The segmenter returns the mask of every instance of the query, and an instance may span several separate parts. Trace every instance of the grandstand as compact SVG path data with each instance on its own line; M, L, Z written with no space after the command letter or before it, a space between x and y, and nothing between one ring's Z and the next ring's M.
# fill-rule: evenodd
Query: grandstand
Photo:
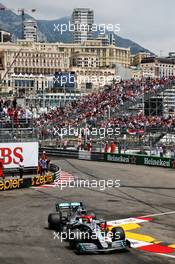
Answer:
M14 104L14 101L0 100L0 142L10 140L27 140L36 139L42 141L53 141L53 145L57 141L62 140L60 133L61 129L66 128L70 126L76 129L85 128L91 130L94 128L116 128L120 129L120 136L110 135L100 138L96 135L92 136L93 143L103 143L107 140L112 140L126 144L131 148L136 147L151 147L157 144L168 133L174 133L175 121L175 117L167 115L166 116L150 113L146 116L143 109L137 109L137 104L142 103L158 96L163 92L168 94L170 90L174 88L175 78L164 79L159 79L129 80L120 82L107 87L103 91L96 93L88 94L74 101L70 102L63 108L57 107L50 109L46 112L42 113L33 114L33 109L24 109ZM73 136L67 135L62 138L74 140L81 136L85 144L90 137L84 133Z
M12 100L6 100L0 99L0 142L6 142L13 141L11 142L20 141L32 141L37 139L37 130L34 126L34 122L32 112L31 110L22 108L17 105L16 99Z

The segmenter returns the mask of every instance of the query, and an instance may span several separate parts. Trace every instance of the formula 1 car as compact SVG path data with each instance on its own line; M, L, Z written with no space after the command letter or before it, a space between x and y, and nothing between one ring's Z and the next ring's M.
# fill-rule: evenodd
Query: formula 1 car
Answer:
M75 250L76 252L80 254L87 253L96 253L113 252L121 250L126 250L129 246L130 248L130 243L129 241L125 239L125 232L123 228L121 227L113 227L110 232L109 230L106 221L102 220L97 220L91 219L88 215L87 217L86 215L81 217L82 221L79 221L79 223L75 224L73 230L72 228L71 233L72 239L69 240L70 248Z
M107 252L111 252L125 249L130 246L130 242L125 239L125 230L121 227L114 227L108 226L106 221L96 219L95 213L88 213L82 202L72 202L68 203L56 203L56 213L49 214L48 219L48 223L49 229L54 229L65 235L64 239L69 241L70 248L74 250L78 253L90 253Z
M78 223L81 216L87 215L87 211L84 206L82 202L72 202L68 203L57 203L56 206L56 213L52 213L48 215L48 225L49 229L53 229L61 232L65 232L69 229L72 229L74 225ZM95 218L95 214L92 213L90 214L92 218Z

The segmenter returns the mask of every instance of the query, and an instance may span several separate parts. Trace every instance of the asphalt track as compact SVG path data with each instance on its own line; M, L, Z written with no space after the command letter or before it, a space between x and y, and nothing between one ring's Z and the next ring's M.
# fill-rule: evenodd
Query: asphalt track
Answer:
M103 264L107 263L128 264L158 264L175 263L175 254L170 254L160 255L135 249L132 249L127 252L104 255L77 255L69 249L67 243L54 238L53 232L47 229L47 217L48 213L54 210L54 203L64 201L83 201L89 209L95 211L99 217L104 217L108 220L112 220L151 215L155 214L153 221L142 224L140 229L132 231L141 234L149 235L162 242L166 245L175 244L175 171L173 170L120 164L95 162L75 160L55 160L54 162L61 165L62 169L72 174L76 177L80 179L98 180L103 179L120 179L122 186L118 188L114 187L101 191L95 188L91 189L87 188L66 188L61 191L60 188L49 188L29 189L1 192L0 195L0 264L57 264L61 263L74 264L84 264L95 263ZM172 212L167 215L166 212Z

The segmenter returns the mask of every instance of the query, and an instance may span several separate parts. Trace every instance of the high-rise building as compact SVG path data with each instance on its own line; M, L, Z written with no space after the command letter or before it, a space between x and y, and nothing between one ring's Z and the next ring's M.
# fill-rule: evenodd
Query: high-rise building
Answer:
M77 8L73 10L71 21L73 30L73 39L74 43L82 43L83 41L92 39L92 28L94 21L94 14L93 10L85 8Z
M24 21L24 39L28 41L38 42L37 41L37 22L35 20L31 19L28 19Z

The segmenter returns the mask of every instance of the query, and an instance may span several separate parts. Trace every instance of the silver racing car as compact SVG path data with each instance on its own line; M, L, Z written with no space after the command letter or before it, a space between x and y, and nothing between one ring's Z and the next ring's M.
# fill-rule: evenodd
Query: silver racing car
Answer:
M86 216L82 216L79 220L79 224L78 222L71 231L71 235L69 240L70 246L74 250L79 253L108 252L123 250L126 250L129 246L130 248L130 243L129 241L125 239L125 232L123 228L121 227L113 227L110 231L107 226L106 221L102 220L96 220L87 215L84 215Z

